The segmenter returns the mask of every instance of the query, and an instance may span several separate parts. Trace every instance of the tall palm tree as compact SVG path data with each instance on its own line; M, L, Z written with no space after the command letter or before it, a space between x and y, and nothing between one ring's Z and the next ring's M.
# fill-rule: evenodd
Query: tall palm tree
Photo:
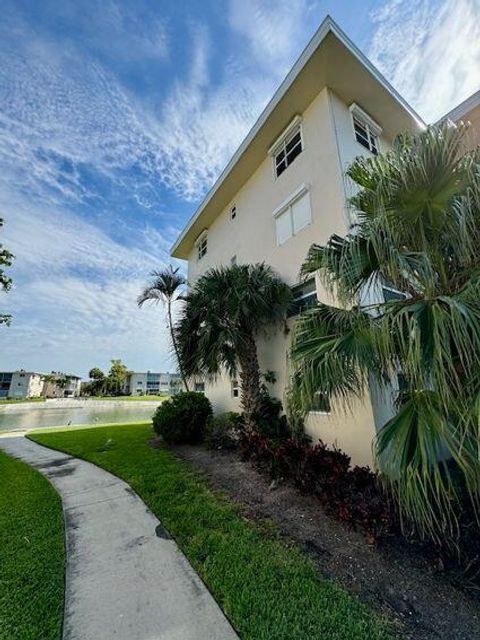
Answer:
M239 371L241 387L241 403L244 414L246 429L254 429L254 415L261 407L260 376L256 340L259 333L284 320L291 301L291 290L275 273L271 267L263 263L251 265L236 265L211 269L198 279L187 295L181 318L177 326L177 334L183 366L188 375L215 375L224 370L233 377Z
M388 486L398 501L402 518L415 525L419 533L439 539L455 540L458 534L458 519L461 508L460 483L471 497L477 516L480 493L479 429L480 386L480 151L465 152L464 139L466 126L447 124L416 134L399 137L389 153L369 159L357 159L346 173L360 188L351 200L358 222L346 237L333 236L325 246L313 245L302 268L305 276L318 272L327 290L336 296L338 307L321 304L301 317L296 326L292 351L295 364L295 392L305 411L320 390L348 407L351 397L363 397L371 381L388 390L400 371L405 387L396 400L395 414L379 432L376 442L377 462ZM381 293L385 284L400 293L389 299Z
M186 284L186 280L179 272L179 268L174 268L170 265L169 267L161 271L154 270L151 274L153 281L143 291L137 299L138 305L141 308L145 302L161 303L166 307L167 321L171 337L172 344L176 357L185 390L189 391L188 379L182 368L179 349L174 329L172 314L172 306L175 301L182 298L180 291L182 287Z

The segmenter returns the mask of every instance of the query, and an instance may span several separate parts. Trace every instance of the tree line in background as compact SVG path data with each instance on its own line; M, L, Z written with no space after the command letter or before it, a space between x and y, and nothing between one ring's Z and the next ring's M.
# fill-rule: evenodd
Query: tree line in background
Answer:
M125 388L128 376L130 372L127 366L119 359L112 359L111 366L109 371L106 375L99 367L93 367L89 372L90 381L82 385L82 393L86 395L97 396L118 396L125 395Z
M13 254L0 243L0 291L8 292L11 288L12 284L12 279L8 276L7 276L3 267L11 267L13 263L14 258ZM0 324L4 324L9 325L11 321L11 314L0 313ZM4 225L4 220L0 217L0 228Z

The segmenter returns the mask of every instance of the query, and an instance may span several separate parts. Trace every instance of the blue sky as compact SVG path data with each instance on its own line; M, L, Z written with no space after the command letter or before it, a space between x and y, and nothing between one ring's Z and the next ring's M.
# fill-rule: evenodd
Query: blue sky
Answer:
M169 264L168 248L328 12L426 120L432 121L480 88L480 3L476 0L202 0L189 2L150 0L0 0L0 216L7 221L0 240L16 254L13 291L0 299L1 308L15 315L11 328L0 328L0 369L66 370L84 375L93 364L106 368L111 357L120 357L134 370L166 370L172 368L162 309L136 308L136 297L151 270Z

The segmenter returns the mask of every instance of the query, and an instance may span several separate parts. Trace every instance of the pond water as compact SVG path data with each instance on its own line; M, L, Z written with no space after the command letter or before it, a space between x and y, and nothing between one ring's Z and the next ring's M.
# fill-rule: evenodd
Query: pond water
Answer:
M53 426L104 423L123 423L150 420L155 410L156 405L136 407L134 402L125 403L121 406L90 406L68 407L36 407L32 404L26 404L14 412L9 413L3 412L0 407L0 431L32 429Z

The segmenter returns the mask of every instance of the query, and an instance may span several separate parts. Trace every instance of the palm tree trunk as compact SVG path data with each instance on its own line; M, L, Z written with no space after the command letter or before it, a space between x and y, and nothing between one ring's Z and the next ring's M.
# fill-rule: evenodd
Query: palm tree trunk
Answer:
M174 329L172 321L171 308L171 300L169 300L167 305L168 313L168 319L170 331L171 336L172 344L176 357L181 377L186 391L188 392L189 390L188 382L186 377L184 374L181 363L177 341L176 341Z
M261 408L260 381L260 373L258 361L256 344L253 335L248 335L244 341L239 357L241 372L240 370L241 393L241 406L243 410L245 426L246 431L254 431L256 426L254 416Z

